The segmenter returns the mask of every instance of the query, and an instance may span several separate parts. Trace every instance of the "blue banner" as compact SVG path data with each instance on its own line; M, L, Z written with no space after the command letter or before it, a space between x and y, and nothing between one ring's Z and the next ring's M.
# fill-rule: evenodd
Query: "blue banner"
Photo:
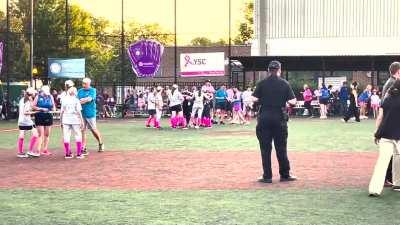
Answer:
M51 78L84 78L85 76L85 60L84 58L78 59L65 59L49 58L48 61L48 77Z

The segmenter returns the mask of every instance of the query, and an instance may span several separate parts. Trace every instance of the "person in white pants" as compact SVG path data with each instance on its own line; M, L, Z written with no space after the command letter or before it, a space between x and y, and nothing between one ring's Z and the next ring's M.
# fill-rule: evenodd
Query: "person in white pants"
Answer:
M399 115L400 111L400 80L397 80L389 90L389 96L384 101L380 109L376 124L377 126L377 130L375 134L375 143L379 144L379 154L369 186L369 196L374 197L378 197L382 192L384 185L386 171L392 156L393 156L392 172L393 176L393 191L400 191L400 119Z
M191 114L191 120L196 129L198 129L201 124L201 118L203 113L204 105L205 94L200 90L194 90L193 96L194 100L194 101ZM197 113L197 117L195 117L196 115Z
M85 158L82 152L82 138L83 120L81 112L82 107L78 98L77 97L77 89L74 87L72 87L67 90L67 95L63 97L62 101L60 119L61 117L61 125L63 130L63 134L65 157L66 159L70 159L74 157L70 148L70 141L71 133L73 133L75 137L76 145L76 158L81 159Z
M158 86L156 89L155 99L156 111L156 115L155 128L160 129L161 127L161 120L164 103L163 101L162 92L163 90L161 86Z

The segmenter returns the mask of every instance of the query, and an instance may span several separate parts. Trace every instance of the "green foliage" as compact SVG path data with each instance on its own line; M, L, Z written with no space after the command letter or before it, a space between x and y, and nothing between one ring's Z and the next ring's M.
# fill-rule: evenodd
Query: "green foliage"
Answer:
M166 46L175 44L174 43L174 35L168 34L170 33L162 29L160 25L156 23L148 24L141 24L135 21L130 21L126 29L126 33L128 37L128 41L132 43L133 42L143 39L153 39L158 41L164 45Z
M227 44L227 41L222 38L215 42L206 37L197 37L193 39L192 39L190 43L191 46L223 46Z
M125 54L125 74L131 70L129 60L125 50L128 44L143 38L155 39L166 45L170 45L174 43L174 36L169 34L161 28L159 24L140 24L133 21L129 22L126 28L126 40L124 48L121 48L121 31L112 27L112 24L107 20L103 18L98 18L83 9L78 5L69 5L69 39L66 38L66 33L65 0L42 0L40 1L34 1L34 64L46 64L48 58L52 57L57 58L63 58L68 57L72 58L79 57L86 58L86 62L87 66L86 75L92 78L95 82L102 81L112 82L118 80L127 80L127 78L120 77L121 71L121 54ZM30 8L29 1L23 0L10 1L11 25L11 31L20 33L11 35L9 45L11 49L8 59L8 66L11 74L18 74L19 79L29 79L29 54ZM0 12L0 29L5 30L5 17L4 12ZM67 42L69 47L69 52L65 51ZM43 71L43 75L47 76L47 71ZM135 76L128 76L133 80ZM0 36L4 40L4 34Z
M254 2L250 1L246 1L244 5L243 12L244 16L243 20L244 21L239 24L239 33L234 39L234 43L239 45L242 44L246 44L253 38L254 34L254 21L253 17L254 13Z
M195 38L190 42L192 46L210 46L212 45L212 41L209 39L205 37L198 37L196 38Z

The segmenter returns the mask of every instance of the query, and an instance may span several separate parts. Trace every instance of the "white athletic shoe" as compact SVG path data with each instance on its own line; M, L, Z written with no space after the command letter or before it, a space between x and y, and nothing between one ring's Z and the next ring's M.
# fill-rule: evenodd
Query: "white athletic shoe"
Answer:
M19 158L25 158L30 157L25 153L18 153L17 156Z
M28 152L27 155L31 157L40 157L40 153Z

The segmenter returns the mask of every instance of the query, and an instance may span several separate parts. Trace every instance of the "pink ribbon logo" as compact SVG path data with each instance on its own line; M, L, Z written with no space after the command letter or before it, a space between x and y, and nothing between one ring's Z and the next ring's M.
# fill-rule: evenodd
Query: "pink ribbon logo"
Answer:
M185 61L185 66L186 68L188 64L191 64L192 65L191 59L189 55L187 55L184 57Z

